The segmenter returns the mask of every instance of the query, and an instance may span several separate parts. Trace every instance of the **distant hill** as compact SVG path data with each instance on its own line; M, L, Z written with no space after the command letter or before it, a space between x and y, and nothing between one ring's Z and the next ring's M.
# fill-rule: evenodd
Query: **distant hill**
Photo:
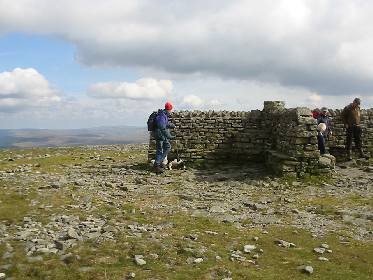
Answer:
M148 139L148 133L145 127L123 126L119 127L101 127L81 129L17 129L0 129L0 148L14 147L18 148L39 147L69 146L82 145L111 144L147 143Z

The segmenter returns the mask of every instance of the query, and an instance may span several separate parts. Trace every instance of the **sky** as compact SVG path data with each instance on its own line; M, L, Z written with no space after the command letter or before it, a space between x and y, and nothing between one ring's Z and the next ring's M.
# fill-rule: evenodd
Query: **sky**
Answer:
M342 108L356 97L362 98L362 108L373 108L373 0L230 0L125 0L69 0L59 1L37 0L0 0L0 128L51 128L55 129L129 125L145 126L147 117L152 111L163 107L166 101L172 102L175 110L232 110L245 111L263 108L263 102L267 100L284 100L287 108L300 107L317 107Z

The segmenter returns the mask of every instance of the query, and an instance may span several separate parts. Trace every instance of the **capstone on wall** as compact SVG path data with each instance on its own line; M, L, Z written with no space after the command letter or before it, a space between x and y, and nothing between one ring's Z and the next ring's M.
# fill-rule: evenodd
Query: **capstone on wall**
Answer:
M185 111L173 112L170 119L177 126L172 132L177 138L171 141L173 157L178 153L179 157L187 161L196 161L200 160L217 162L238 161L237 160L263 162L277 174L283 175L300 176L308 174L315 174L328 173L334 168L335 158L329 155L320 156L317 146L316 120L312 117L311 110L307 108L286 109L282 101L265 101L263 111L257 110L246 112L212 111ZM338 155L342 155L341 148L344 144L345 133L339 117L340 111L332 111L335 140L329 142L331 152L338 151ZM372 110L363 112L364 134L372 130ZM151 136L149 150L149 159L153 159L155 155L155 141ZM372 151L373 143L371 132L369 137L365 137L365 146Z

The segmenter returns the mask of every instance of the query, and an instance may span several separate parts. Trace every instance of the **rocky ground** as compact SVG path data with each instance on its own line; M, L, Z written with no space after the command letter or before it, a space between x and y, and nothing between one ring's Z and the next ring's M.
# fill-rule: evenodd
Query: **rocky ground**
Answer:
M306 279L373 279L373 163L366 160L358 160L338 165L332 178L312 177L298 179L272 177L262 165L224 165L193 169L168 171L157 177L146 162L146 145L113 145L65 148L16 150L0 150L0 279L235 279Z

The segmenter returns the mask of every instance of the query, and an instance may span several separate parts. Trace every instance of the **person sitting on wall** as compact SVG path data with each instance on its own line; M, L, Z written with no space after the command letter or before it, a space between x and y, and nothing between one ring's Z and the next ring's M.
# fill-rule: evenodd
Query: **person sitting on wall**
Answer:
M328 108L324 107L322 107L318 116L317 120L317 124L324 123L326 126L326 128L323 134L324 134L325 141L329 140L329 137L332 136L331 124L331 120L329 114Z
M166 102L164 110L159 110L157 115L155 119L155 132L154 134L156 142L156 153L154 165L155 170L156 174L160 174L164 172L164 167L161 165L163 161L167 156L171 149L170 139L175 138L170 133L169 128L175 128L175 125L169 122L169 115L173 108L172 104L170 102Z
M359 152L359 156L363 158L368 156L363 153L362 146L362 130L360 125L361 117L361 112L360 107L361 101L359 98L355 98L352 103L346 106L343 110L341 116L347 132L346 135L346 141L347 159L352 161L352 139L354 138L355 145Z
M320 154L324 154L326 153L325 146L325 136L324 132L325 132L327 128L325 123L319 123L317 127L317 134L318 144L318 148L320 152Z

